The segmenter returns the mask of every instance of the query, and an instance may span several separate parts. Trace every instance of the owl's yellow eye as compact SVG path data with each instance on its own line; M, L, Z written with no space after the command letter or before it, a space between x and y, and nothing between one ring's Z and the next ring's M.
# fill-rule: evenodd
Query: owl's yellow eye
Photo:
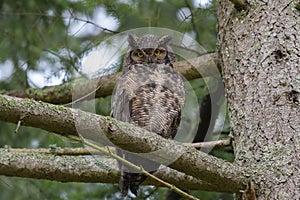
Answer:
M159 54L160 56L161 51L158 49L157 48L154 52L154 55L158 56Z
M139 51L137 54L138 57L142 58L144 55L142 51Z

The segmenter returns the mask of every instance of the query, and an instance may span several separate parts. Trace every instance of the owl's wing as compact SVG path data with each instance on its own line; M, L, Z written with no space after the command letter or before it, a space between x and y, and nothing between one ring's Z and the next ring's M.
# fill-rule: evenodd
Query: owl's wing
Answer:
M117 86L113 96L111 116L121 121L130 123L131 121L132 108L133 98L130 92L131 91L127 83L127 78L125 74L123 81L121 80ZM123 196L127 195L129 189L136 197L139 186L147 177L136 170L125 165L118 161L119 166L121 170L121 175L119 183L120 191ZM137 155L117 148L117 154L125 159L130 162L138 166L143 166L146 171L148 166L149 171L153 171L158 168L159 164L155 163Z
M180 122L181 118L181 109L183 108L179 108L176 115L173 118L172 123L170 127L170 135L172 139L176 136Z
M117 86L115 93L113 96L112 106L111 117L115 117L114 118L124 122L130 122L131 103L130 102L129 94L126 92L125 85L120 85L122 86Z
M133 90L135 89L136 81L131 69L132 65L125 66L122 74L118 81L117 85L116 85L112 95L112 96L111 117L115 117L114 118L124 122L131 122L130 116L131 112L131 103L133 96Z

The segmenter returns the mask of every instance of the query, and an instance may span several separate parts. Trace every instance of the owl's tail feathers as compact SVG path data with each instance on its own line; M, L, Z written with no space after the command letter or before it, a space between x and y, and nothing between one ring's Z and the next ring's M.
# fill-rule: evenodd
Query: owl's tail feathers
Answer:
M130 173L122 171L121 174L120 182L119 183L120 191L123 197L124 196L128 195L132 198L133 198L137 197L137 193L139 188L139 186L147 177L144 175L140 173Z

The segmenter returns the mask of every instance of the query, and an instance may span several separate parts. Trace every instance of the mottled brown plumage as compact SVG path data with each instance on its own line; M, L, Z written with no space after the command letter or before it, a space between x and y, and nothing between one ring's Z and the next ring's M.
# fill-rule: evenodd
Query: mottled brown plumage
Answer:
M128 122L160 135L165 138L174 139L180 122L181 113L183 108L185 97L184 85L182 79L179 74L174 71L172 63L175 62L175 56L168 44L171 39L168 35L158 38L152 35L146 35L140 38L130 34L128 37L129 48L125 56L125 60L123 73L118 82L113 95L112 106L112 116L121 121ZM119 163L121 168L120 189L122 194L126 195L129 189L133 194L137 195L137 191L140 184L144 181L146 177L138 172ZM158 168L159 164L123 150L118 150L117 154L123 157L139 166L142 165L145 170L154 171Z

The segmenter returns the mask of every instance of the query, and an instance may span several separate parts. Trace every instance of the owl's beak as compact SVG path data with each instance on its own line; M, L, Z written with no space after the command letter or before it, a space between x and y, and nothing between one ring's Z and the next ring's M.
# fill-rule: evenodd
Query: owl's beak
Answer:
M148 64L152 63L152 58L150 57L148 57Z

